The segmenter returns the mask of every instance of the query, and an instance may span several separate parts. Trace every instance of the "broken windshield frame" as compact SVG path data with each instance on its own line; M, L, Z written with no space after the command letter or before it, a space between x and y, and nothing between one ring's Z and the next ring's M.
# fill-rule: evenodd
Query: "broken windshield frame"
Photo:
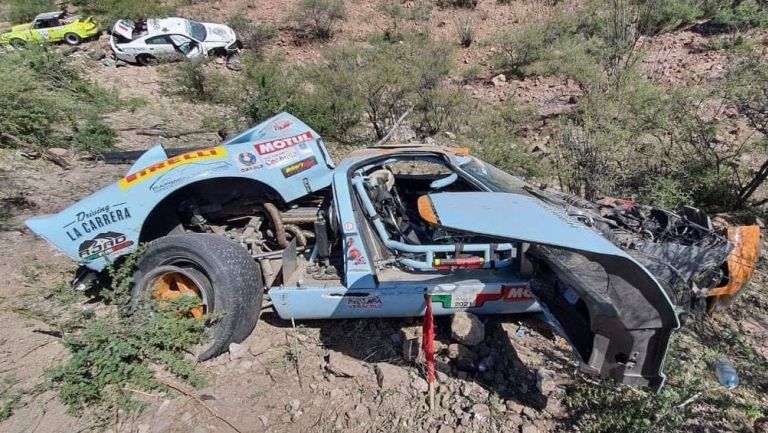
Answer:
M458 165L460 168L495 192L507 192L528 195L525 189L526 183L521 179L511 175L492 165L471 156L459 158Z

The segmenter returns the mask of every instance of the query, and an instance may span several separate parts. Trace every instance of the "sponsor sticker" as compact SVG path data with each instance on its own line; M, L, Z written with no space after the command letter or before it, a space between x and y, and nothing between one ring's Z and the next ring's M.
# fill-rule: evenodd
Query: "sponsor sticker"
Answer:
M318 163L316 158L313 156L284 167L281 170L285 179L295 175L305 171L317 165Z
M239 154L237 158L238 165L240 172L248 172L257 170L264 167L264 165L256 154L246 151Z
M456 294L450 296L450 308L465 308L474 307L476 304L476 294Z
M177 187L196 178L201 177L213 172L225 170L231 166L228 162L221 161L210 163L197 163L189 164L181 168L169 172L162 175L152 182L150 186L150 190L157 193Z
M500 291L495 293L468 293L436 294L432 295L432 300L441 304L443 308L464 308L481 307L487 302L494 302L498 301L514 303L531 301L535 298L526 285L502 285Z
M359 249L354 246L356 241L356 237L349 237L347 243L347 260L351 266L361 266L367 264L366 258Z
M280 120L276 120L272 123L272 127L275 132L280 132L288 129L292 127L293 123L289 120L285 119L278 119Z
M267 166L279 165L279 164L292 161L299 158L299 154L293 149L289 149L278 153L266 155L263 157L264 161Z
M119 187L122 189L128 189L150 178L157 176L170 170L190 163L207 160L222 159L227 156L227 151L225 147L221 146L217 147L185 153L150 166L126 176L119 181Z
M104 228L112 224L132 218L131 217L130 208L123 202L121 203L101 206L85 211L80 211L75 214L74 220L64 226L65 232L71 241L75 241L81 238L85 235Z
M384 306L379 296L368 296L362 297L350 296L346 296L348 308L355 309L361 309L365 310L376 309L380 309Z
M308 131L295 136L254 144L254 147L260 155L265 155L286 149L309 141L313 139L312 133Z
M354 227L355 227L354 223L350 221L348 221L343 224L343 228L345 232L350 232L354 231Z
M127 239L125 234L114 232L105 232L99 234L95 237L82 243L79 247L79 254L82 260L86 262L92 261L115 253L134 244L132 240Z

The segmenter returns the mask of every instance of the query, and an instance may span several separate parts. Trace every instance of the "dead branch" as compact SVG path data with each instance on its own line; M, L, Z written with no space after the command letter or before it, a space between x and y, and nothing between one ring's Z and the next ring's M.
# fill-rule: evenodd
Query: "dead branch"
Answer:
M293 346L294 356L294 363L296 370L300 387L303 391L303 386L301 374L298 342L297 331L294 319L292 316L291 320L293 331Z
M151 127L153 128L149 128L137 129L135 132L136 135L149 136L157 136L165 138L178 138L189 135L208 133L212 133L216 132L205 129L198 129L194 130L182 131L166 130L166 129Z
M64 169L68 169L72 167L65 159L52 153L46 149L39 145L25 142L13 135L6 133L0 133L0 139L4 141L9 141L16 147L39 153L43 159L50 161Z
M244 433L222 416L214 409L207 404L192 391L187 390L182 386L165 379L156 376L155 380L184 395L192 399L209 412L213 416L224 423L237 433Z

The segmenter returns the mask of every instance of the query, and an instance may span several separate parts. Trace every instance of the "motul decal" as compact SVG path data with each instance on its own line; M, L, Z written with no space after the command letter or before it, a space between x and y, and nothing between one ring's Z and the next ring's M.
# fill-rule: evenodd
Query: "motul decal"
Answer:
M312 133L309 131L295 136L269 141L262 143L258 143L254 144L255 149L260 155L264 155L289 148L313 139Z

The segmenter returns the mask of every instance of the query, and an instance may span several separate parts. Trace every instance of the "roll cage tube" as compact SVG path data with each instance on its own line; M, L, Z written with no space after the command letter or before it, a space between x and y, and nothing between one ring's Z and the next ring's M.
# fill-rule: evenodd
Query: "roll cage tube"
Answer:
M421 270L436 270L433 265L435 253L449 253L457 251L454 245L410 245L390 238L365 188L363 170L357 170L352 179L353 185L363 205L365 212L373 223L376 231L387 248L406 253L425 254L425 261L406 258L398 258L399 263L411 268ZM491 244L468 244L462 245L462 251L483 253L485 262L484 267L490 267L492 251L514 251L514 246L509 243L500 243L492 250ZM496 262L496 267L502 267L508 264L509 260Z

